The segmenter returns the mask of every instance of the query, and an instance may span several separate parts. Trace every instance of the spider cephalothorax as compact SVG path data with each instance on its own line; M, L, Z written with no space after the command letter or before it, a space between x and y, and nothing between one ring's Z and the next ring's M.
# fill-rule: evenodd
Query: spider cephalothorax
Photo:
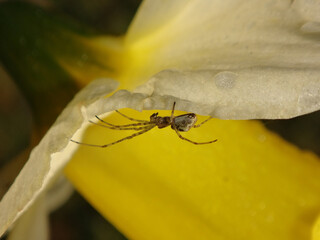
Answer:
M160 128L160 129L171 125L171 118L169 117L162 117L158 116L158 113L153 113L150 117L150 122L155 123L158 128Z

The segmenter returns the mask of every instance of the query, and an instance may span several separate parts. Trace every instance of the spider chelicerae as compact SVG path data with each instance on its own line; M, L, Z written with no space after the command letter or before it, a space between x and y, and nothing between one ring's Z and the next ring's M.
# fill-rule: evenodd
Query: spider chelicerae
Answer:
M153 113L150 117L150 121L142 120L135 119L127 116L117 110L116 111L117 113L126 118L137 123L122 125L115 125L107 122L96 116L100 123L89 121L93 124L110 129L119 130L134 130L138 132L118 140L117 141L102 145L91 144L79 142L72 139L69 141L79 144L88 146L104 148L121 142L138 136L149 131L157 126L159 129L164 128L170 126L176 133L180 138L189 142L197 145L202 144L209 144L217 141L217 139L211 141L205 142L196 142L188 139L182 136L179 132L186 132L193 128L197 128L208 121L213 117L210 117L196 126L197 118L196 114L192 113L183 114L183 115L174 116L174 112L176 103L174 101L172 109L171 116L160 117L157 113Z

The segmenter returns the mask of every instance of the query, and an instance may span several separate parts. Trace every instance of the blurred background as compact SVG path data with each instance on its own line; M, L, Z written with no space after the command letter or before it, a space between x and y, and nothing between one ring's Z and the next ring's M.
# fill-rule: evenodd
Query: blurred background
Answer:
M19 170L24 164L28 151L22 151L25 149L36 144L39 138L33 136L32 132L34 128L35 119L28 101L12 78L12 68L10 76L4 65L4 58L0 59L2 67L0 70L0 172L0 196L1 198L14 179ZM97 33L111 35L120 35L124 34L138 7L141 1L139 0L93 0L89 1L83 0L31 0L27 2L37 5L53 14L72 22L76 22ZM119 232L98 213L76 192L75 192L67 203L52 214L50 219L51 239L55 240L92 239L106 239L121 240L126 238ZM320 111L307 115L288 120L265 120L263 122L267 128L278 133L284 138L301 148L312 151L320 156L320 147L319 143L320 135ZM54 116L49 116L45 125L49 127L55 119ZM55 112L59 112L63 109L64 105L63 103ZM69 95L71 100L72 94ZM64 101L68 102L69 98Z
M30 145L30 139L36 143L39 139L31 137L34 126L34 117L32 114L31 108L19 88L4 69L0 67L0 174L0 199L12 182L15 176L24 164L26 157L21 152ZM141 1L137 0L93 0L89 1L83 0L32 0L27 2L37 5L54 15L71 22L77 22L77 24L82 25L96 33L101 34L120 35L124 34L136 11ZM92 207L85 199L75 191L69 201L56 211L50 215L50 235L52 240L98 240L103 239L122 240L126 238L119 232L97 212ZM45 120L48 127L56 119L53 118ZM63 109L63 104L59 107L58 112ZM3 60L0 57L1 65ZM73 97L70 93L70 99Z

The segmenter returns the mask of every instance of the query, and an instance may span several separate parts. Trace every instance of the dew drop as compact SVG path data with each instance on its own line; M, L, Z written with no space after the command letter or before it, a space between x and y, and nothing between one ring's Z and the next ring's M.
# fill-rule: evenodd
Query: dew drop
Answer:
M223 71L225 72L221 72L215 75L214 78L215 85L220 89L231 89L234 87L235 83L236 80L238 76L235 73L231 72Z

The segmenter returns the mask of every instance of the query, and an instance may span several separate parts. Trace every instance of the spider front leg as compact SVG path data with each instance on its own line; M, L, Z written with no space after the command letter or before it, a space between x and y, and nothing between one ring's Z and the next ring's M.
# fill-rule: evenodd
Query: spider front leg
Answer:
M138 136L149 131L155 127L155 125L150 125L152 126L147 126L141 131L135 133L131 135L118 140L114 142L108 143L110 144L100 145L84 143L70 139L70 141L71 141L78 144L92 147L96 147L105 148L110 146L121 142Z
M89 121L89 122L98 126L103 127L110 129L117 130L140 130L145 129L149 124L149 126L154 124L151 123L146 124L144 123L133 124L125 125L115 125L111 124L107 125L97 123L90 120ZM103 123L108 124L108 123L103 121Z
M94 116L101 122L110 126L111 126L113 127L109 127L110 129L123 128L129 127L142 126L153 124L149 122L151 121L146 121L137 123L121 125L118 125L112 124L103 120L96 115ZM91 121L88 122L90 122L95 124L97 124ZM104 126L106 127L108 128L108 126ZM102 126L101 124L100 126Z
M115 110L117 113L126 118L132 121L134 121L142 123L149 122L145 120L143 120L135 119L125 115L125 114L122 113L117 110Z

